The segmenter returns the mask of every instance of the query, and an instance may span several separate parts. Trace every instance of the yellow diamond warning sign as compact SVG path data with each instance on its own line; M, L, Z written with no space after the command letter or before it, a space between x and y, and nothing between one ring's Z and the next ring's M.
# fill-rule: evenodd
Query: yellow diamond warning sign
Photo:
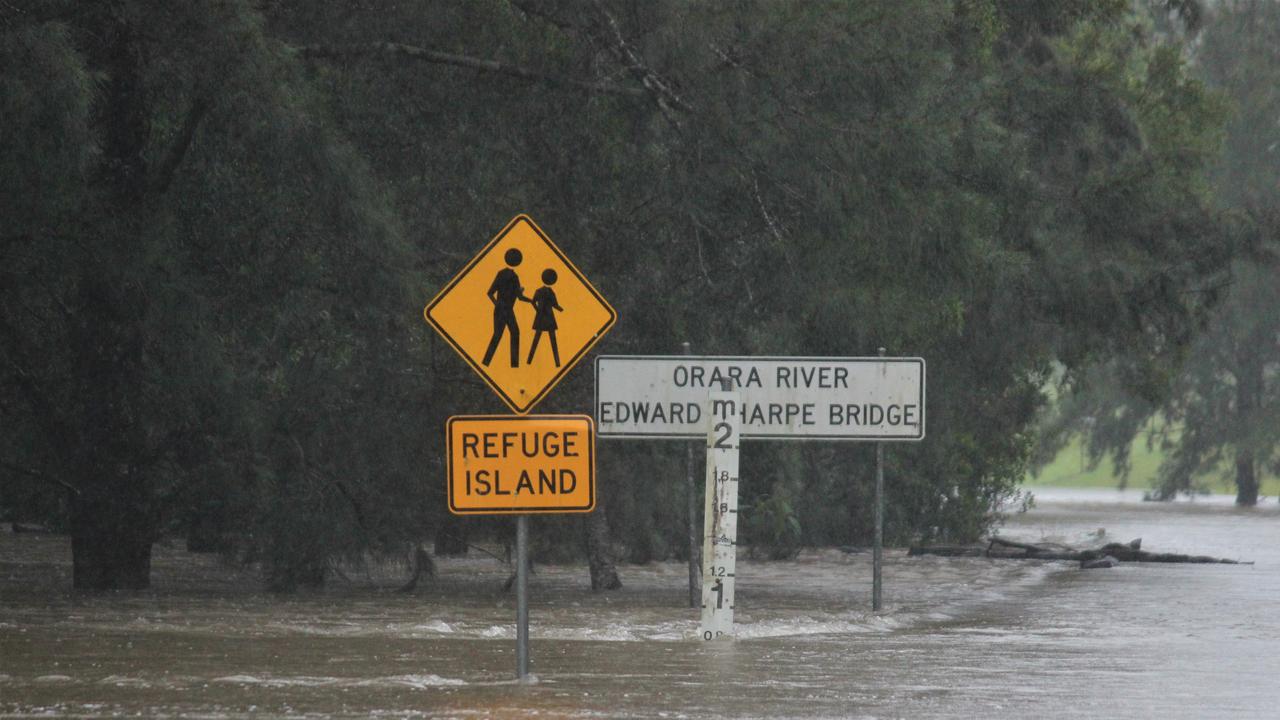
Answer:
M527 215L517 215L427 306L424 313L426 319L485 380L514 412L525 415L614 324L617 314L581 273Z
M456 514L558 513L589 512L595 507L594 478L594 426L590 417L581 415L539 415L522 417L502 416L454 416L447 422L447 448L449 509Z

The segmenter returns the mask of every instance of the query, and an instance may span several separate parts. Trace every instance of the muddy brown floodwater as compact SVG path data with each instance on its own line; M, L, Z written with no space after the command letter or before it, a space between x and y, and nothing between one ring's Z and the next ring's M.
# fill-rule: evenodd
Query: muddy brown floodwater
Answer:
M621 568L626 588L615 593L591 594L583 567L540 567L531 582L532 685L515 684L514 599L500 590L508 568L487 557L440 561L438 578L410 596L372 588L363 574L319 594L280 598L258 592L253 578L212 558L159 547L152 591L141 594L73 595L69 590L69 545L64 537L4 534L0 539L0 717L539 717L1276 718L1280 711L1280 519L1274 500L1254 511L1235 510L1223 497L1170 504L1140 503L1132 492L1040 491L1037 509L1010 519L1003 533L1023 539L1083 542L1103 528L1107 540L1143 538L1144 548L1254 560L1254 566L1126 565L1110 570L1081 571L1066 563L906 557L904 552L887 552L884 613L870 614L870 555L813 550L794 563L738 562L737 640L707 643L693 639L698 614L685 606L687 569L676 562ZM390 584L393 574L369 576Z

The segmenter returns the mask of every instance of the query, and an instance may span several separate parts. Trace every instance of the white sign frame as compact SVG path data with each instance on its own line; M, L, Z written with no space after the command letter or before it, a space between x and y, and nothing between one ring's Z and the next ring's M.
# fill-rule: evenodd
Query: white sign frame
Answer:
M745 418L740 431L743 440L802 440L904 442L922 441L926 430L926 368L924 358L842 357L643 355L601 355L596 358L593 409L598 437L642 439L694 439L705 436L707 392L719 388L718 379L728 377L741 396ZM681 428L663 430L641 427L641 423L618 420L621 411L616 404L642 394L655 405L670 409L663 417L681 416ZM887 415L886 407L897 405L901 431L857 429L835 430L831 421L838 411L843 419L865 411L868 417L875 414L874 405ZM611 384L611 377L626 377L631 386L623 391ZM918 422L907 423L909 405L918 413ZM763 418L769 421L764 428L752 421ZM683 418L696 413L697 421L689 422ZM687 369L682 377L677 369L681 366ZM696 378L694 368L703 368Z

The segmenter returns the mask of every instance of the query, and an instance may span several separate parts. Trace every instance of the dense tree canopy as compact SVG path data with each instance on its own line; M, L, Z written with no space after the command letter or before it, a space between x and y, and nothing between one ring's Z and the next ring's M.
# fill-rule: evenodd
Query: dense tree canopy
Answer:
M1177 366L1152 378L1147 387L1124 382L1134 368L1115 358L1090 368L1085 376L1066 379L1070 391L1059 404L1048 434L1051 450L1074 431L1086 433L1094 462L1111 455L1124 471L1132 440L1139 429L1151 429L1151 442L1160 444L1168 455L1159 473L1157 495L1167 497L1197 489L1202 479L1220 472L1236 483L1238 504L1255 505L1262 475L1278 471L1280 383L1280 286L1275 281L1280 255L1280 238L1275 234L1280 213L1280 127L1280 4L1273 2L1226 2L1215 4L1197 35L1191 71L1227 99L1231 112L1224 133L1221 153L1215 157L1210 170L1215 230L1236 256L1225 272L1208 276L1205 293L1217 301L1194 327L1196 333Z
M4 482L0 504L9 514L61 522L75 538L78 586L144 586L150 542L174 529L261 562L273 587L322 582L331 558L392 549L447 529L440 474L444 418L454 413L503 411L498 401L420 322L421 305L514 213L530 212L620 311L620 323L599 348L612 353L674 353L687 340L699 354L920 355L929 362L929 439L890 451L890 537L977 535L1024 475L1049 373L1123 357L1139 391L1169 377L1236 246L1215 221L1206 180L1226 108L1191 72L1181 43L1160 31L1148 3L992 0L777 3L487 0L473 3L229 2L11 2L0 21L0 231L6 279L0 294ZM864 541L870 534L870 449L860 445L771 445L744 449L744 528L750 542L777 546ZM579 533L597 554L608 541L634 561L680 554L683 541L683 446L601 441L599 510L588 519L548 519L536 528L543 539ZM539 410L586 410L592 377L581 367ZM466 521L473 533L498 524Z
M4 308L6 427L18 429L7 448L6 468L66 493L58 517L72 533L77 586L143 586L152 541L182 515L218 526L232 517L243 532L261 531L272 573L285 585L295 582L299 566L319 563L351 537L342 516L358 487L393 483L401 450L372 461L387 442L376 431L356 438L345 427L399 422L393 411L421 382L412 375L415 338L402 309L412 301L403 271L408 256L398 224L361 157L322 118L322 106L286 53L262 33L262 21L244 3L34 4L7 17L4 47Z

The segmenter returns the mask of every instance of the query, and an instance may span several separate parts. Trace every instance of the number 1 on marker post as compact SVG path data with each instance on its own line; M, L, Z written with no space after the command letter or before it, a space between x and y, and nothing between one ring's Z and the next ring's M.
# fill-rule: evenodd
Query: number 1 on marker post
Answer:
M736 563L736 531L738 508L739 393L716 391L710 394L708 413L707 460L704 524L702 606L699 637L706 640L732 636Z

